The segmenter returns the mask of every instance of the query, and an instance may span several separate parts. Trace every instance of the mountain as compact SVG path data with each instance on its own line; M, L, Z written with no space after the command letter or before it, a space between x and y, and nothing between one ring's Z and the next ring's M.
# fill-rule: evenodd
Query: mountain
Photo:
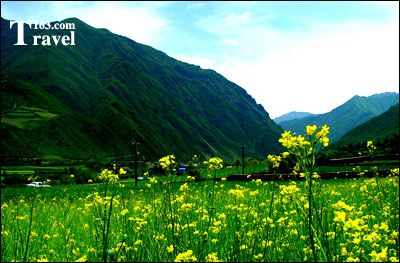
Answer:
M340 106L327 113L307 117L303 118L281 122L280 125L284 130L289 130L301 134L305 132L305 126L315 124L319 126L326 124L330 126L330 138L332 143L338 141L345 133L376 116L380 115L391 107L399 102L399 94L394 92L388 92L386 93L377 94L367 97L359 96L355 96Z
M339 141L334 144L336 146L355 144L371 140L375 142L383 140L397 135L398 138L399 134L399 104L398 104L391 107L385 112L367 121L351 130L344 135Z
M10 29L10 21L1 19L1 92L2 119L1 128L2 156L58 156L66 158L102 158L106 156L125 155L132 153L132 139L134 132L139 143L139 153L147 160L153 160L167 154L174 154L180 159L188 160L193 154L204 156L218 155L229 160L240 154L240 148L243 144L247 156L264 157L268 153L280 151L278 140L282 131L270 118L268 113L245 90L216 72L176 60L160 51L104 29L96 29L75 18L65 19L62 23L74 23L74 45L33 45L33 35L72 35L71 30L30 30L25 26L25 46L16 46L17 34L16 26Z
M285 121L293 120L315 115L315 114L310 113L306 112L299 112L293 111L288 113L287 113L278 117L274 119L275 123L279 124Z

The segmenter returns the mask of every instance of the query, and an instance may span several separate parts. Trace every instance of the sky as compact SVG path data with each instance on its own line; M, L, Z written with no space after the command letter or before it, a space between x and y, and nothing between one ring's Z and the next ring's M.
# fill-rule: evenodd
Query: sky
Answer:
M196 1L160 2L97 2L93 1L53 2L30 1L26 2L1 1L2 18L19 21L43 22L58 21L71 17L76 17L96 28L104 28L160 50L172 57L188 63L198 65L205 69L212 69L243 88L274 118L292 111L301 111L315 113L325 113L344 103L355 95L368 96L377 93L399 91L399 2L378 2L362 1L324 2L312 1L306 2L264 1L224 2L214 1L206 2Z

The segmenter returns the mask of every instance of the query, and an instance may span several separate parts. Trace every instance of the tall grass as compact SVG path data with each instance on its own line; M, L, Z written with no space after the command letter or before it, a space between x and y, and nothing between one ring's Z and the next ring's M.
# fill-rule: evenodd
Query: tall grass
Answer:
M10 196L11 189L2 190L1 223L1 261L100 261L104 262L123 261L184 261L239 262L328 261L332 262L355 261L398 261L399 245L399 169L393 169L390 176L381 179L377 168L375 178L368 179L363 177L353 180L338 180L320 181L315 166L315 156L326 143L327 128L318 131L310 126L306 138L288 133L282 135L281 142L289 150L280 156L269 156L276 166L286 158L294 158L297 163L293 172L299 176L304 176L307 180L298 182L263 182L259 180L238 183L212 180L195 183L193 177L188 178L190 182L176 182L173 167L175 158L171 155L160 159L160 163L169 175L161 180L152 177L135 188L133 184L119 181L119 175L124 173L123 169L103 170L99 177L101 184L63 187L54 187L47 189L20 189L25 194ZM205 163L209 177L215 177L224 164L220 158L212 158Z

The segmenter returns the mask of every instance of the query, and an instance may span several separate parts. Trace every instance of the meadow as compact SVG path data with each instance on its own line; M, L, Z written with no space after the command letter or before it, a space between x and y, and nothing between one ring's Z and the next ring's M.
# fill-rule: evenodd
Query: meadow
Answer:
M197 183L192 176L187 176L185 182L173 174L174 156L165 156L158 161L169 175L165 177L152 177L135 187L133 182L119 180L126 173L122 168L104 169L95 182L87 185L56 186L49 188L6 188L2 190L1 215L1 261L26 261L35 262L58 261L94 261L113 262L117 261L154 262L220 262L308 262L312 261L355 262L399 261L399 168L392 169L389 176L381 177L377 169L374 178L365 178L361 171L358 179L343 179L321 180L315 167L315 155L327 142L328 129L309 127L306 137L283 134L280 142L289 151L268 158L274 167L285 158L293 158L296 162L293 172L296 176L303 177L303 181L264 182L260 179L247 182L236 182L212 180L223 166L223 161L217 157L211 158L204 163L208 180Z

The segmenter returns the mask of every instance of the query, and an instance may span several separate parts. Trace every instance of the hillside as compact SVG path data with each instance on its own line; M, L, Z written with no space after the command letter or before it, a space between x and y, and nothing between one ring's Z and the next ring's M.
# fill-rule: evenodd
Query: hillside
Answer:
M319 126L326 124L330 126L331 128L330 136L331 142L336 142L346 133L352 129L376 116L380 115L391 107L399 102L399 93L388 92L387 93L377 94L367 97L359 96L355 96L343 104L329 112L290 121L285 121L279 124L285 130L290 130L299 133L304 133L305 128L306 126L315 124Z
M25 35L27 46L14 46L16 39L16 27L10 29L8 20L2 19L1 24L2 111L16 111L21 113L21 107L36 108L53 118L30 120L31 125L14 125L21 120L2 121L6 116L2 114L1 133L2 156L41 156L52 155L73 158L101 158L105 156L131 154L132 133L137 132L140 154L147 160L153 160L167 154L176 154L178 158L187 159L196 154L203 156L217 155L229 159L239 155L241 145L245 146L247 156L264 157L267 153L279 151L278 139L282 130L269 117L268 113L243 89L212 70L204 70L197 66L178 61L157 50L106 30L94 28L75 18L62 21L75 24L75 46L32 46L32 30L26 30ZM34 34L65 35L70 31L34 30Z
M279 124L285 121L294 120L294 119L298 119L314 115L316 115L311 113L305 112L299 112L293 111L288 113L287 113L278 117L274 119L275 123Z
M399 104L393 106L388 110L382 114L378 116L373 118L366 122L358 126L345 134L334 146L339 146L351 144L355 144L372 140L376 142L393 137L395 135L399 136Z

